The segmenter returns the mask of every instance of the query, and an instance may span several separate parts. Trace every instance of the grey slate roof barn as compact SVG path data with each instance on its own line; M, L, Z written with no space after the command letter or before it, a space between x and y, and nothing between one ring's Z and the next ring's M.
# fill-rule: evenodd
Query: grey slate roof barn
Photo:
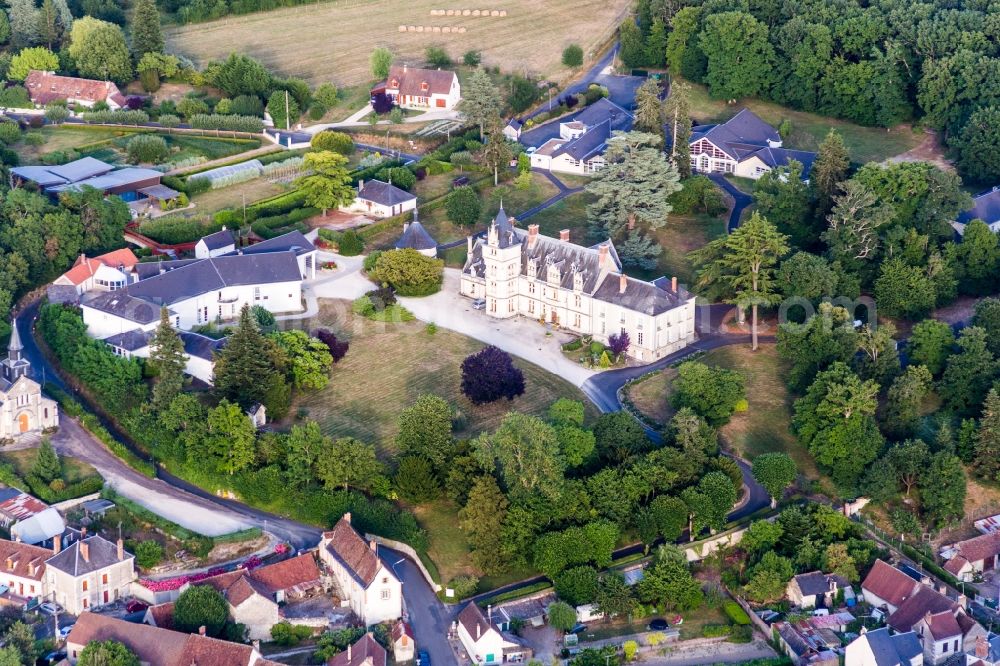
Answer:
M389 183L377 180L370 180L359 183L359 189L357 198L365 201L369 201L383 206L390 207L408 202L417 199L416 195L406 191Z

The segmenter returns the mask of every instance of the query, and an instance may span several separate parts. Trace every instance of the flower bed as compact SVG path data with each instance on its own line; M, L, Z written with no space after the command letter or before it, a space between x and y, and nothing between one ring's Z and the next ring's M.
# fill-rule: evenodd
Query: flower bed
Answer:
M179 576L172 578L160 580L140 579L139 582L142 586L154 592L160 592L177 590L186 584L196 582L219 575L226 572L226 568L216 567L204 572Z

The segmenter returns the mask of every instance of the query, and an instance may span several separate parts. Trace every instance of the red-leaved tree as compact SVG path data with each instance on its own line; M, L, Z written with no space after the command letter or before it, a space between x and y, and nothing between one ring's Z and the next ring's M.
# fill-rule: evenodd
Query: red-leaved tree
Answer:
M488 346L480 351L467 357L462 364L462 392L475 404L484 404L504 398L511 400L525 391L525 383L522 371L515 366L510 355L494 346Z

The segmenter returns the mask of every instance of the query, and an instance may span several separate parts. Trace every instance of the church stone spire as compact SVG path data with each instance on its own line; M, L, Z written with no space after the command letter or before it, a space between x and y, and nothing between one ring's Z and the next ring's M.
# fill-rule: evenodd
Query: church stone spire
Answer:
M16 318L11 321L11 334L8 346L8 356L2 363L3 376L8 382L12 383L22 376L27 375L31 364L22 356L23 346L18 330Z

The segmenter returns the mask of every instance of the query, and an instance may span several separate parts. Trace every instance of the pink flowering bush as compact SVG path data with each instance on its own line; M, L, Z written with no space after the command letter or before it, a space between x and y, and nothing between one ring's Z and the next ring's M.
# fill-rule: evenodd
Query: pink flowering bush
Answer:
M284 543L280 543L275 546L274 551L275 553L280 555L289 552L291 548L288 544Z
M249 571L262 565L263 563L261 559L258 556L254 555L245 560L240 566L239 568L244 569Z
M140 579L139 583L144 587L154 592L160 592L176 590L180 588L186 584L200 581L226 572L226 570L220 567L216 567L203 572L185 575L167 579L158 580Z

